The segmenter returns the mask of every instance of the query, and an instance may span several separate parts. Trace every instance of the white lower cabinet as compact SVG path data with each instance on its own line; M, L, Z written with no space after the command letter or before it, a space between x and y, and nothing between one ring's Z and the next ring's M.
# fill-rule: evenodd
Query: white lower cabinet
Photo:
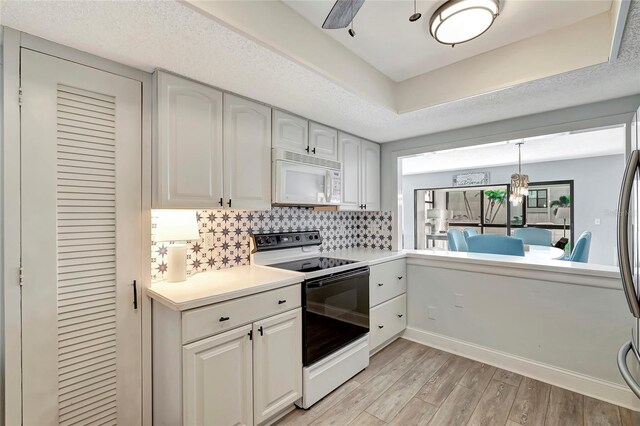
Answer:
M406 328L406 293L395 298L385 302L371 309L370 318L370 347L374 350L401 332Z
M407 322L406 313L407 309L406 294L407 285L406 272L406 259L398 259L372 265L370 269L370 322L369 345L371 354L377 352L390 343L406 328Z
M183 351L183 394L184 424L191 425L253 425L252 394L252 342L250 338L251 324L184 346Z
M274 420L302 397L302 315L300 305L300 285L295 285L182 312L176 312L154 301L153 310L153 425L260 425ZM213 326L214 323L234 323L233 327L223 330ZM202 322L202 327L196 327L195 321Z
M259 424L281 411L299 399L302 393L302 348L301 335L302 331L301 308L254 323L253 328L254 342L253 346L254 396L254 423Z

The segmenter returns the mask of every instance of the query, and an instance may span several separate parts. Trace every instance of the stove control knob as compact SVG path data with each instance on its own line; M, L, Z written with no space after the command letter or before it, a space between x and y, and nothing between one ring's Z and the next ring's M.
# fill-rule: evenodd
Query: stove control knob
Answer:
M295 239L297 241L301 240L300 239L300 236L296 236Z

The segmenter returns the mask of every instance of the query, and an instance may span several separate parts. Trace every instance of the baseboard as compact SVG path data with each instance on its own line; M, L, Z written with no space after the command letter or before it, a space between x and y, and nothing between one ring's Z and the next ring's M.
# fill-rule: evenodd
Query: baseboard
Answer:
M547 383L633 410L640 411L640 400L626 386L606 381L517 356L439 334L408 327L404 332L402 337L409 340L504 369ZM615 362L614 358L611 362Z

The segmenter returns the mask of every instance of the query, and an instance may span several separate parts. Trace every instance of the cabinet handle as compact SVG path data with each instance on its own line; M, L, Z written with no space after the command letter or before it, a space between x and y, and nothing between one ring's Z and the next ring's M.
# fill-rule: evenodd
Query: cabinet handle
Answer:
M286 303L286 299L282 300L280 300L279 299L278 304L282 304Z
M398 317L401 318L403 317L403 314L398 314Z
M380 287L384 285L383 283L378 283L379 288Z
M230 200L229 198L228 204L227 202L229 208L231 208L232 202L231 198Z
M248 335L249 336L249 340L252 340L253 334L253 330L249 330Z
M308 145L305 149L305 150L308 154L310 151L310 149Z
M397 277L399 281L400 280L404 277L402 276L399 276Z
M381 329L385 327L383 325L379 325L378 328Z
M316 148L315 147L310 151L314 154L316 154Z
M222 322L226 321L230 319L230 317L226 317L222 316L223 317L220 317L219 321Z
M365 203L363 208L366 210L367 206L366 208L367 205Z
M133 305L135 310L137 310L138 306L137 297L137 285L136 280L133 280Z
M263 336L263 328L261 325L258 330L260 334L260 336Z
M222 206L224 205L222 196L219 201L219 205Z

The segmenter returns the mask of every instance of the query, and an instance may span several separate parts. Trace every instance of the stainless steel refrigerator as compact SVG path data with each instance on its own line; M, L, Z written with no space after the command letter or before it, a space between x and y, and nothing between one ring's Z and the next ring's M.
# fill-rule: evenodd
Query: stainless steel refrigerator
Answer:
M631 124L631 149L622 182L618 210L618 256L623 288L633 320L633 324L629 341L622 346L618 354L618 366L625 381L633 392L640 398L640 386L637 373L640 369L640 225L640 148L639 144L640 136L640 109L635 115Z

